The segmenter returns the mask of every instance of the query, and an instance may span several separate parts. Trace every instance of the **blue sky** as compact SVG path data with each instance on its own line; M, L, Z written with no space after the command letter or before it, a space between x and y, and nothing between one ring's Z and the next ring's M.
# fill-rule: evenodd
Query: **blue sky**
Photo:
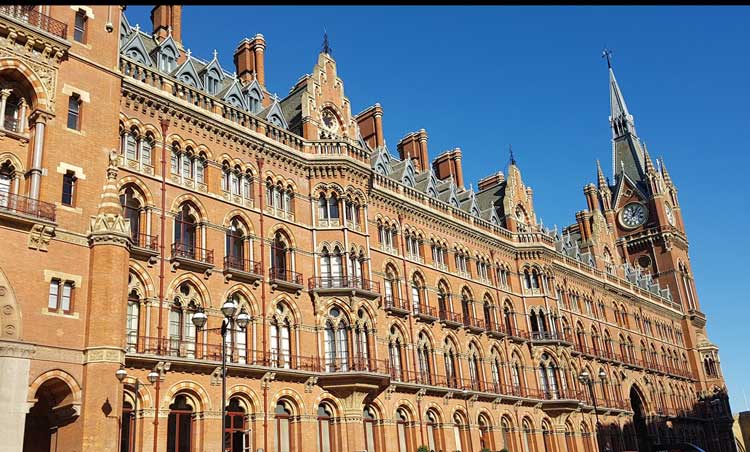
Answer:
M215 48L224 70L233 71L232 53L241 39L261 33L266 37L266 84L282 98L302 75L311 72L321 46L323 29L327 29L340 75L354 114L379 101L383 108L386 140L392 153L402 135L424 127L428 132L430 156L457 146L463 150L464 176L467 184L506 166L511 143L526 183L534 189L535 209L546 225L574 223L574 212L586 207L581 187L595 180L595 160L600 159L607 175L611 172L608 77L601 51L605 45L614 51L613 66L638 132L653 157L662 156L677 187L689 240L692 266L703 311L707 314L709 338L720 347L721 365L729 387L733 412L747 409L742 390L750 397L750 362L743 319L750 318L746 284L750 277L743 250L750 250L747 172L750 167L750 130L747 119L750 61L747 57L749 7L546 7L452 7L325 7L273 6L233 7L185 6L183 10L183 43L196 56L209 60ZM150 31L149 6L129 6L125 12L132 24Z

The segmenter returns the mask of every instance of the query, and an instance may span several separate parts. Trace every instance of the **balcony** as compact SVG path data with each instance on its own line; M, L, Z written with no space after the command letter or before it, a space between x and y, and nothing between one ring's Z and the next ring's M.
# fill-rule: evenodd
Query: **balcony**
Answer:
M67 39L67 24L40 13L27 5L0 5L0 14L11 18L17 21L30 25L50 34L62 39Z
M409 306L407 301L400 298L389 295L384 297L384 301L383 306L386 312L401 316L405 316L409 314Z
M530 337L529 333L526 331L515 327L511 327L507 332L507 336L512 340L517 342L522 341L528 340Z
M470 316L463 318L463 324L470 332L477 333L483 333L486 329L485 320L481 319Z
M444 326L452 328L459 328L464 324L462 316L460 314L451 312L444 310L439 310L439 317L440 321Z
M532 331L529 336L531 341L539 345L551 344L564 345L568 345L572 343L565 334L557 332L543 331Z
M55 223L56 219L56 205L15 194L0 192L0 216L4 217L8 219L23 223L31 224L35 223L39 220L50 223Z
M258 285L262 278L262 271L260 263L240 257L234 256L225 256L223 273L226 280L235 280Z
M159 247L158 236L154 236L137 232L131 234L132 243L131 254L133 257L149 261L149 263L154 264L156 263L156 258L159 254Z
M197 247L184 243L178 242L171 245L171 260L173 268L182 268L196 271L209 272L214 268L214 259L213 250L210 250Z
M420 303L413 305L412 310L414 317L418 320L428 322L433 322L438 319L435 308Z
M328 276L324 277L310 277L308 283L308 291L323 295L344 295L359 296L363 298L374 300L380 297L380 288L379 283L364 278L345 276Z
M491 321L487 326L486 332L487 332L489 336L496 339L500 339L506 336L507 334L504 328L501 324Z
M273 290L277 289L281 289L293 291L298 295L300 294L303 288L303 279L301 274L284 268L271 267L269 270L269 282Z

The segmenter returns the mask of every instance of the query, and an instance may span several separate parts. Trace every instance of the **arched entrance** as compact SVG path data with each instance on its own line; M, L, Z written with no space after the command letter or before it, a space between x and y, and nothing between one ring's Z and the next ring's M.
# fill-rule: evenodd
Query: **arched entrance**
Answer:
M633 425L635 433L635 442L639 451L642 452L651 452L651 443L646 424L646 410L644 402L644 399L640 390L636 385L632 385L630 392L631 407L634 413L633 418Z
M43 452L69 450L75 447L80 438L76 433L78 429L78 407L74 399L73 391L67 383L59 378L51 378L43 383L36 391L35 396L36 401L27 414L25 426L23 452Z

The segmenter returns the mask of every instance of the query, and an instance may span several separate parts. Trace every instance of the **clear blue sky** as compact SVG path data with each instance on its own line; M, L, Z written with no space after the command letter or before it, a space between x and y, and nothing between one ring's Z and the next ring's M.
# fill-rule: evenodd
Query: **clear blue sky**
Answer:
M511 142L526 183L534 189L535 209L546 225L574 223L574 212L586 207L581 187L595 180L595 160L600 159L607 175L611 169L607 64L600 57L604 45L614 50L613 66L641 138L653 156L663 156L677 187L688 234L692 266L703 311L707 314L709 338L720 347L721 365L729 387L733 412L747 409L742 390L750 397L748 331L744 324L750 317L747 289L750 273L745 255L750 251L747 171L750 167L750 128L748 124L750 61L748 56L750 7L499 7L328 7L270 6L236 7L185 6L183 10L183 43L197 56L208 60L216 48L224 70L233 71L232 53L241 39L261 32L266 38L266 84L282 98L302 75L311 72L321 46L323 29L327 29L339 73L354 114L379 101L383 107L386 139L392 152L401 136L424 127L428 131L430 156L458 145L463 151L466 184L505 167ZM125 12L131 22L150 32L149 6L129 6Z

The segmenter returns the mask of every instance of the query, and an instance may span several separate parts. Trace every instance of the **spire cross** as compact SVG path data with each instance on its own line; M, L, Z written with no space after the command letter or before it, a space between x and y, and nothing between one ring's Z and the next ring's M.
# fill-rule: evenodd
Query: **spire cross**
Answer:
M326 28L324 26L324 36L322 48L322 52L326 54L330 54L332 50L332 48L330 47Z
M602 53L602 58L606 58L607 64L609 69L613 68L612 67L611 64L611 60L613 53L610 49L608 49L605 47Z
M217 50L215 48L213 51L213 59L216 59L218 54Z

